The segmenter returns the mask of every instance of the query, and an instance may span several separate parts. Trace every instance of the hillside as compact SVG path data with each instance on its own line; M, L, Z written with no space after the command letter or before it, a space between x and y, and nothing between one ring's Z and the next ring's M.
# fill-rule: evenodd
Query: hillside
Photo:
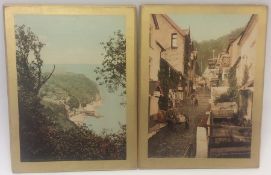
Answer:
M215 51L215 55L216 55L226 49L229 43L230 39L236 38L243 30L245 28L237 28L229 33L216 39L209 40L205 41L199 42L194 41L196 47L198 51L198 58L197 63L198 61L199 69L202 65L202 71L204 71L208 64L208 59L212 57L213 52L213 48Z
M99 96L99 90L97 84L86 77L85 75L72 73L61 73L57 74L53 74L51 78L45 84L40 91L40 95L43 104L51 114L56 122L60 127L68 129L74 126L74 123L68 120L68 112L74 109L79 108L79 105L84 106L96 100Z
M47 97L56 100L67 100L68 96L70 98L76 98L79 102L82 105L90 103L95 100L96 100L96 98L99 94L99 90L97 84L89 79L84 75L83 74L67 73L63 73L59 74L53 74L52 76L44 86L41 90L41 93L40 93L42 97L46 96Z

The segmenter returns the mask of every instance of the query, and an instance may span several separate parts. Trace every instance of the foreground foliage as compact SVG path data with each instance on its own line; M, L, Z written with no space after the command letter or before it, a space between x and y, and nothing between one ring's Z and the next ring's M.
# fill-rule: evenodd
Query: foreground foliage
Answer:
M105 84L109 92L118 92L119 89L122 96L126 94L126 42L125 35L119 30L115 32L114 31L114 36L110 37L108 41L104 42L101 42L101 45L106 53L102 54L103 58L102 66L96 68L95 71L97 75L96 79L99 83L101 85Z

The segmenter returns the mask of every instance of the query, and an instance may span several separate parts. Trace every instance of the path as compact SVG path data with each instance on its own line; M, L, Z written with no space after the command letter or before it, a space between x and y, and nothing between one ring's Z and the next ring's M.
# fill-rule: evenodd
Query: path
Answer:
M196 149L196 132L197 124L201 116L205 115L205 112L209 109L209 104L210 94L208 90L204 88L197 89L197 96L199 104L197 107L193 107L189 99L184 100L183 104L177 108L179 112L183 111L185 115L189 116L190 122L190 126L188 130L183 127L179 127L176 131L168 126L163 128L155 135L149 139L148 143L149 157L184 157L184 155L187 151L187 150L191 145L191 154L187 155L190 157L194 157L196 152L195 147Z

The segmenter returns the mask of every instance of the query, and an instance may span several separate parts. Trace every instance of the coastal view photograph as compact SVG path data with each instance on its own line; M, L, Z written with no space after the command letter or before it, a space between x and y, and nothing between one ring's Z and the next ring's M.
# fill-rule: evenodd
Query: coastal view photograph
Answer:
M255 70L255 66L257 58L258 29L259 23L258 14L218 14L186 14L177 13L173 14L150 14L148 54L149 62L149 81L148 154L148 158L241 158L245 159L251 157L251 147L253 118L258 116L252 116Z
M16 59L19 114L20 157L22 162L70 161L83 160L126 160L126 154L126 69L126 49L125 26L125 16L93 15L16 15L15 21Z

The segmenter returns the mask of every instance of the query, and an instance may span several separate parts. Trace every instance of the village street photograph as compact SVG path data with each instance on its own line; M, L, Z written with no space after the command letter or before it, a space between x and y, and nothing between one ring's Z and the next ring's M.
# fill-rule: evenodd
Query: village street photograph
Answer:
M257 58L257 44L259 19L258 15L246 13L208 14L171 13L173 14L150 14L148 46L149 69L148 138L148 158L251 158L252 118L258 116L252 116L255 70L255 66Z
M87 160L126 160L126 55L125 20L125 16L121 15L22 15L14 16L15 21L16 61L18 96L19 120L20 162L72 161Z

